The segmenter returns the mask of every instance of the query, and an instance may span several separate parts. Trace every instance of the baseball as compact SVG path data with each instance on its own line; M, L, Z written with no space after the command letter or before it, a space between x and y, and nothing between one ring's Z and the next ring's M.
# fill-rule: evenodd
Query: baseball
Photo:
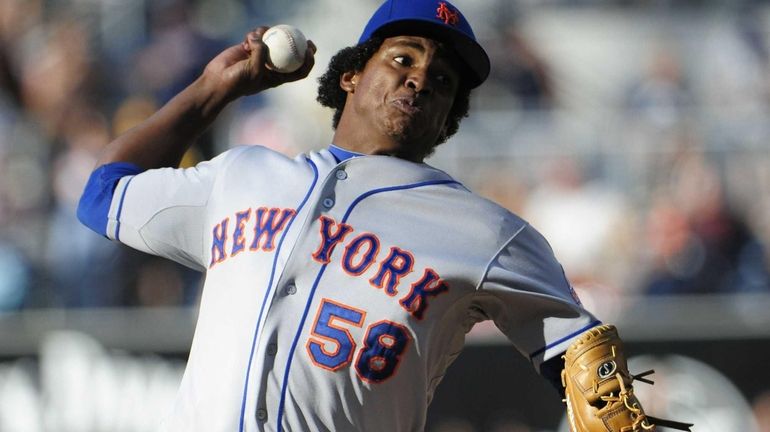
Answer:
M281 73L288 73L296 71L304 62L307 48L307 40L301 31L295 27L290 25L283 24L271 27L263 35L262 40L268 48L268 58L267 67Z

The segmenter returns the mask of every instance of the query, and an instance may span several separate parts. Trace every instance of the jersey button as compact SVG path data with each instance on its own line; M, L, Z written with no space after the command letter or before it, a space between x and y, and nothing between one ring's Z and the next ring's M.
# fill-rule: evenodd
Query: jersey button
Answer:
M343 180L347 179L348 175L347 175L346 171L342 170L337 170L339 171L336 171L335 175L338 180Z
M295 285L294 284L290 284L286 286L284 290L287 295L292 295L296 293L297 291L297 289Z
M277 353L277 344L273 343L272 343L268 345L266 351L268 355L273 356Z
M323 206L328 209L334 206L334 200L330 198L325 198L322 202Z
M267 411L264 409L258 409L256 412L257 421L258 420L264 422L267 418Z

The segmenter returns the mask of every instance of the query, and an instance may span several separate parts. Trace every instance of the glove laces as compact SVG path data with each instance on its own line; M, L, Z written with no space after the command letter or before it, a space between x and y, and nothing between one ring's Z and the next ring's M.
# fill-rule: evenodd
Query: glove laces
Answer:
M630 415L633 421L631 425L620 428L620 432L639 432L643 431L654 430L656 426L666 427L689 432L693 424L686 423L652 417L645 414L637 402L630 397L633 395L633 388L626 388L622 375L619 371L615 376L618 381L620 388L617 397L612 393L607 396L601 396L600 399L610 404L617 402L622 402L631 413ZM652 385L654 381L644 378L654 372L654 370L649 370L635 375L631 375L632 382L636 380Z

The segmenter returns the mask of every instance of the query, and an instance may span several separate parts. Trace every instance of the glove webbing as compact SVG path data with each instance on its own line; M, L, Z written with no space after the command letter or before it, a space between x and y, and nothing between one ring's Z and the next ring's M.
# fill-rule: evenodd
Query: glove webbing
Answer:
M629 397L631 394L631 390L626 388L620 373L616 373L616 377L619 383L621 390L617 398L612 395L600 397L603 401L613 402L622 400L626 407L635 414L634 423L630 426L622 428L620 432L632 432L642 430L651 430L655 426L666 427L689 432L693 424L686 423L663 419L647 415L635 404L629 405ZM649 370L635 375L631 375L632 381L637 380L652 385L654 381L644 378L654 372L654 370Z

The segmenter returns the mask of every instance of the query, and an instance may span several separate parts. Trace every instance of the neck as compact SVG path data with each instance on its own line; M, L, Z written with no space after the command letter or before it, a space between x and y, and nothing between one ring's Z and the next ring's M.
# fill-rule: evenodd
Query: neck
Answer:
M418 163L422 162L425 156L421 154L413 154L409 151L415 149L408 144L403 144L392 137L380 134L370 130L364 130L360 127L356 128L347 126L341 120L332 139L333 144L345 150L366 155L382 155L396 157Z

